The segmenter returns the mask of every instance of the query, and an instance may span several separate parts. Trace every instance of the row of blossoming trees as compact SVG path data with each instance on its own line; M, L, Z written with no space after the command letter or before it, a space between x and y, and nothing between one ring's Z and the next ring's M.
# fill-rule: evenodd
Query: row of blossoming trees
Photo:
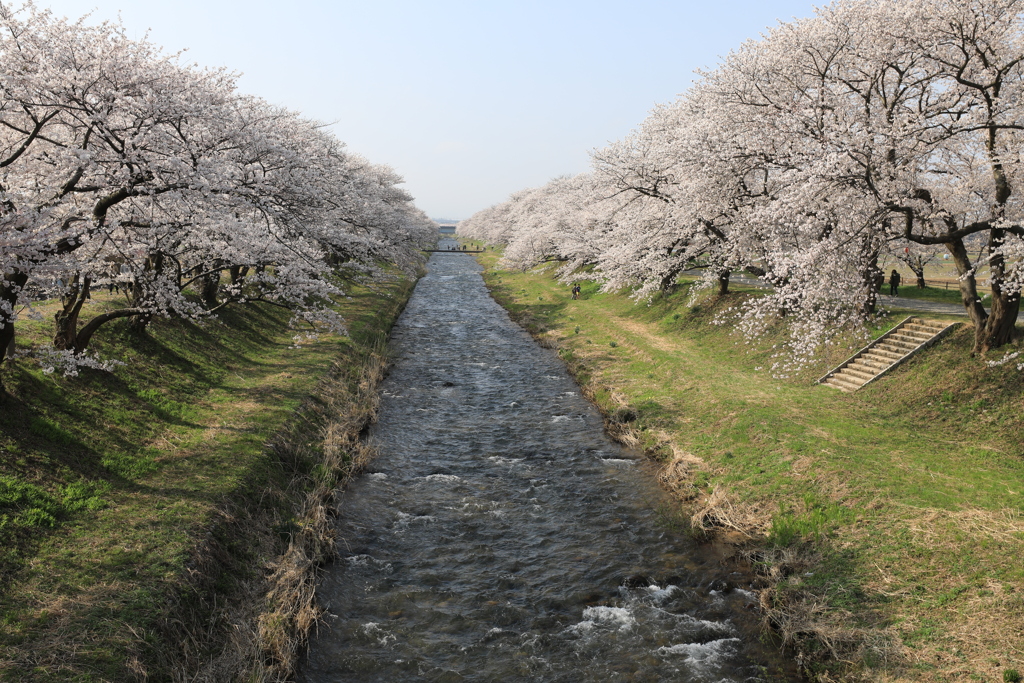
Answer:
M976 329L975 350L981 352L1010 341L1018 312L1024 251L1021 202L1014 190L1024 184L1023 2L1019 0L852 0L832 3L808 19L781 24L760 39L746 42L671 104L658 106L630 136L592 154L592 171L522 192L458 225L460 234L506 245L506 261L525 268L546 260L564 261L563 276L589 265L608 289L632 288L640 298L671 285L682 270L696 263L705 264L704 285L727 287L730 272L749 271L771 283L771 291L732 312L744 333L755 334L781 318L790 324L796 357L807 356L839 329L864 322L874 313L881 256L947 252L959 273L963 303ZM991 306L983 306L979 285L989 290Z
M266 301L290 307L307 328L343 329L330 299L341 292L335 274L339 268L361 269L365 274L382 262L412 265L417 250L434 241L437 226L415 207L394 172L350 153L320 124L236 90L235 74L185 65L146 42L128 39L119 26L68 22L31 7L15 13L0 5L0 363L13 348L16 321L33 299L59 297L64 304L55 321L54 346L68 364L83 363L91 337L104 322L123 317L142 327L154 316L204 317L231 302ZM92 288L105 285L123 290L126 305L83 321L82 305Z

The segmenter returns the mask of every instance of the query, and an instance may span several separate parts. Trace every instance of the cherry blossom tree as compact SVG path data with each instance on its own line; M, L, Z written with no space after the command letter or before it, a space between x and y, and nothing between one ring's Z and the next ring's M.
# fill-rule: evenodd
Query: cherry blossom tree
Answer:
M976 353L997 347L1012 339L1024 272L1024 230L1014 187L1020 183L1024 41L1021 0L838 0L809 18L781 24L733 51L717 68L699 73L699 80L675 102L657 107L633 134L595 153L589 195L578 203L588 220L574 219L564 211L555 222L547 205L528 193L474 217L459 227L504 242L512 253L555 253L572 262L561 225L577 225L575 246L608 288L630 287L639 298L669 286L681 270L695 264L707 265L701 282L727 292L729 273L742 268L763 278L772 288L731 312L737 325L748 335L757 335L781 319L793 333L792 353L803 359L843 328L861 326L877 313L882 258L912 248L918 257L939 248L953 255L965 308L974 324ZM988 286L992 304L987 311L979 294L979 284ZM982 261L969 255L982 242Z
M101 325L118 318L130 318L140 329L153 316L203 317L230 303L262 301L291 308L309 332L320 328L341 331L344 325L332 309L332 298L342 292L339 268L371 278L384 260L411 269L419 261L418 250L434 241L436 225L414 206L395 172L352 154L320 124L237 91L234 74L182 65L175 55L164 55L146 42L128 39L118 25L69 22L28 5L17 13L0 6L0 336L0 362L13 345L15 323L29 291L59 296L64 304L55 319L54 346L74 363ZM94 285L104 283L124 288L127 305L80 322L83 305Z

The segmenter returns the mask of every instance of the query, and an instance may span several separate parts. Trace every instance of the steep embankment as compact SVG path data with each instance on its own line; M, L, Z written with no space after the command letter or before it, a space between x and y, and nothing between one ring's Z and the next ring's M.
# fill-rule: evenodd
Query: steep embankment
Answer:
M710 322L716 313L752 293L740 291L722 299L706 298L691 309L687 291L640 306L622 295L598 294L596 286L584 282L580 301L544 267L527 273L499 270L494 251L480 255L492 293L518 321L561 355L580 382L609 417L610 429L638 442L663 465L662 479L681 501L681 513L690 518L696 533L723 536L764 575L761 603L766 623L783 634L808 674L826 680L1015 680L1024 670L1024 447L1020 439L1024 373L970 358L970 331L965 329L887 377L852 395L811 383L851 349L832 349L830 358L794 377L776 378L761 368L771 366L772 341L751 346Z
M372 288L353 286L338 308L350 323L350 336L293 348L285 310L263 305L229 308L219 321L199 326L158 320L144 338L115 327L95 344L102 355L125 362L111 374L88 370L75 380L44 374L28 359L6 364L3 379L9 393L0 401L0 680L278 680L291 670L295 651L318 612L312 597L312 570L333 551L332 492L369 457L357 436L376 412L376 383L384 372L384 339L412 291L413 281L397 277ZM48 326L43 321L18 331L26 341L44 341ZM91 307L115 305L98 295Z

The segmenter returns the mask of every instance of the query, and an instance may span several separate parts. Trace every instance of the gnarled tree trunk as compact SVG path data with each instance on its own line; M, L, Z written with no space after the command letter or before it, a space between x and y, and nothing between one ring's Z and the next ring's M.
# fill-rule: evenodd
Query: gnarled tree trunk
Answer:
M1003 229L994 229L990 231L989 250L989 263L991 286L991 306L989 314L983 325L976 327L974 353L984 353L991 349L1004 345L1012 341L1015 333L1015 324L1020 308L1020 292L1015 289L1007 289L1005 285L1007 277L1005 259L998 251L1007 235Z
M91 283L89 275L81 279L77 272L73 277L70 286L70 290L64 300L62 309L55 314L55 330L53 341L55 348L65 350L76 350L75 341L81 309L87 297Z

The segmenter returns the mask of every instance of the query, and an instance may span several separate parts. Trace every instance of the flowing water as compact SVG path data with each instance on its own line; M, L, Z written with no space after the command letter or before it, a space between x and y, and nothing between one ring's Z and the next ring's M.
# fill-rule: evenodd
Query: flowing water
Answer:
M384 384L381 417L370 433L383 453L344 495L339 525L341 559L328 569L318 595L328 611L299 674L304 683L347 681L754 681L779 670L778 656L758 644L752 592L722 587L722 571L658 514L668 503L648 471L602 432L602 419L580 393L555 354L536 345L487 294L476 263L468 254L435 254L393 333L395 367Z

